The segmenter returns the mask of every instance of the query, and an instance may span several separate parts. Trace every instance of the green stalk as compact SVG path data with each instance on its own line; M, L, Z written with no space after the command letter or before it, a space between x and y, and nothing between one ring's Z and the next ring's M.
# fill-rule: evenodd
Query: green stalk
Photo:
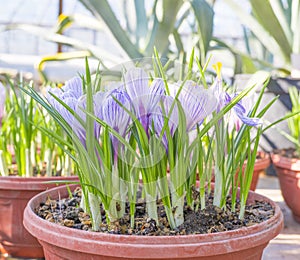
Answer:
M99 225L102 221L102 217L100 213L100 206L101 202L100 197L91 192L88 192L88 203L92 218L92 226L94 231L98 231L99 229Z
M44 161L46 162L46 176L51 177L52 175L52 150L48 148L45 152L45 157Z
M206 172L203 168L204 151L203 150L201 139L200 140L199 146L198 163L199 180L199 184L200 200L201 209L202 211L205 207L205 186L206 176Z
M131 171L128 171L130 175L130 181L128 187L128 193L130 205L130 222L131 228L134 228L135 222L135 213L137 196L138 184L139 177L139 173L136 168L136 167L132 166Z
M256 157L258 147L261 134L261 128L258 128L254 145L253 149L251 149L251 140L250 131L248 131L247 139L248 147L248 151L247 149L248 155L247 164L244 173L245 178L244 189L240 189L240 197L241 205L240 209L239 218L242 219L244 218L245 208L250 188L253 173Z
M9 172L7 166L4 154L4 151L2 150L0 150L0 175L3 176L8 176Z
M178 194L176 191L172 193L172 204L174 211L174 217L176 228L184 222L184 216L183 212L184 206L184 194Z
M25 151L26 168L25 173L25 177L29 177L32 176L33 169L32 171L31 156L30 149L26 148Z
M216 135L216 158L215 173L215 180L214 195L213 204L221 209L224 205L224 201L225 183L226 179L225 174L225 153L224 149L225 149L224 127L224 122L222 119L221 121L217 123L215 127Z
M159 164L158 170L160 174L159 175L158 184L160 192L160 193L163 203L167 217L169 223L171 228L174 229L176 228L175 220L174 219L172 209L171 201L168 183L167 175L166 170L167 162L167 158L165 157Z
M94 186L99 187L99 178L97 178L99 170L99 166L95 151L95 143L96 143L94 135L94 124L95 122L93 117L87 116L86 119L86 146L88 157L90 160L91 165L86 168L89 173L89 177L88 183ZM93 229L98 229L100 224L102 220L99 208L100 203L100 199L98 198L97 193L93 188L88 188L88 202L93 221ZM86 80L84 85L86 93L86 111L89 113L94 114L93 89L92 90L91 75L89 69L88 61L86 57ZM102 201L107 208L108 205Z

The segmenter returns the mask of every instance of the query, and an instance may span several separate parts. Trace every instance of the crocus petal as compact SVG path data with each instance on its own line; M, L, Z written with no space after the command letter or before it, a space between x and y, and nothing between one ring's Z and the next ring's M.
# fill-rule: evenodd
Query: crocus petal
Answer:
M187 81L182 88L180 94L179 92L178 98L182 106L186 116L187 131L191 130L198 124L199 124L209 115L216 109L218 102L217 98L215 97L213 92L209 89L205 89L192 81ZM173 91L173 95L177 96L177 92L180 90L180 86L178 83L175 87L175 91Z
M240 120L245 124L252 126L256 126L262 123L262 122L260 118L252 118L247 116L248 113L242 103L245 100L241 100L234 106L232 111L236 114L237 119L235 120ZM235 122L239 129L239 122ZM232 100L230 99L228 100L230 100L228 103ZM228 93L227 95L229 96Z
M63 94L62 90L59 88L55 88L47 87L46 90L46 98L51 105L57 110L57 106L61 106L61 105L53 96L57 97L57 98L61 99L61 95Z
M173 136L174 133L178 126L179 121L178 118L178 108L176 104L173 105L175 101L171 96L166 96L161 104L161 106L158 106L157 113L154 114L153 118L155 129L155 130L159 136L167 119L168 119L168 124L171 135ZM173 108L171 112L172 104L173 106ZM163 109L160 107L163 106Z
M130 110L130 100L128 94L123 90L117 90L113 91L107 96L103 102L102 113L103 120L116 131L122 136L125 136L127 130L130 122L130 116L124 108ZM112 142L116 153L117 153L118 140L115 136L111 135ZM117 99L120 103L116 102Z
M82 87L81 78L77 77L66 82L66 84L61 88L52 88L48 87L47 90L46 97L48 101L53 107L66 121L72 128L74 132L79 138L82 143L85 144L86 135L84 127L80 124L76 118L59 102L56 99L53 95L59 99L73 110L85 121L85 113L78 107L85 108L85 98L81 96L83 92Z
M86 131L83 125L74 117L73 116L72 128L75 133L79 138L82 143L82 144L86 145ZM86 113L84 112L86 108L86 96L84 95L77 100L74 110L77 115L85 122L86 120Z
M148 130L151 115L157 104L160 100L165 91L164 84L163 80L159 79L155 79L150 86L148 85L149 81L148 77L145 71L139 68L135 68L135 69L128 71L125 76L125 87L129 97L136 116L143 126L146 131Z
M73 97L77 99L81 97L83 94L82 83L82 79L78 77L74 77L66 82L64 86L62 87L63 97L67 98L68 97Z
M139 68L135 68L130 70L125 74L125 84L126 90L131 100L135 99L135 98L146 94L149 93L149 88L148 81L149 83L149 78L147 74L143 69Z
M258 126L256 125L262 124L262 122L260 118L255 118L247 117L245 113L241 113L241 110L239 109L237 110L234 106L234 110L238 118L245 124L252 126Z
M57 111L61 114L61 115L67 122L71 127L72 125L74 120L74 116L63 106L61 104L60 108L59 106ZM76 106L78 101L77 99L70 97L72 98L66 98L63 102L73 110L75 111Z
M211 89L218 101L218 104L216 110L217 114L224 106L228 103L226 103L230 97L223 89L223 83L221 78L220 77L216 77L215 80L212 85L210 89Z
M252 126L256 126L262 123L261 119L257 118L252 118L247 116L248 112L244 106L242 105L243 100L241 100L233 107L232 112L236 115L231 115L229 119L229 125L230 125L229 129L231 129L233 125L235 125L237 130L241 129L240 128L241 122L248 125ZM215 94L218 98L218 103L217 112L218 112L224 107L231 102L232 98L228 93L224 91L220 91L220 87L216 87L216 85L214 85L214 92ZM232 97L234 97L238 94L236 94Z
M164 83L162 79L154 79L150 87L149 103L148 104L147 111L148 113L154 110L154 109L157 105L162 99L163 96L164 98L165 88Z
M152 115L152 119L154 123L154 130L158 138L159 137L160 137L162 131L165 124L165 120L168 120L168 125L171 136L173 136L178 126L178 108L176 104L173 105L175 101L171 96L165 96L165 97L161 103L160 106L157 106L157 112ZM167 140L166 133L164 133L162 141L166 149L168 150L168 144ZM171 112L172 104L173 106L173 108Z
M244 115L246 112L246 110L242 104L241 100L240 102L239 102L234 106L234 110L237 114L242 115Z
M93 98L94 102L94 113L96 117L102 120L103 120L103 115L102 111L103 107L103 103L107 94L107 93L98 91L100 92L95 93ZM101 126L99 123L95 122L95 127L94 129L95 133L95 137L98 139L100 135L100 132Z
M164 95L165 91L165 87L164 82L162 79L158 78L159 79L154 79L150 86L150 94L154 96L160 96Z

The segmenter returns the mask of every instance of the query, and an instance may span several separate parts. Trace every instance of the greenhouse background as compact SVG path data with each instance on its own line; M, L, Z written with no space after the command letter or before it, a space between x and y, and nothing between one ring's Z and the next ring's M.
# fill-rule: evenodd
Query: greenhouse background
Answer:
M35 0L25 1L19 0L9 1L1 0L0 19L0 24L2 28L12 23L25 23L39 26L51 30L56 23L60 12L68 15L72 14L87 15L91 14L79 1L73 0L47 0L41 1ZM42 56L54 54L58 51L66 52L73 49L66 46L59 47L58 44L47 41L41 37L33 35L25 31L19 30L11 30L1 32L0 43L0 67L3 68L23 70L32 73L37 80L37 76L34 66ZM243 38L243 29L236 16L228 6L220 1L216 1L214 8L215 15L214 26L214 35L239 48L245 51L245 44ZM75 25L68 29L64 34L68 36L83 40L87 43L96 45L126 60L126 56L122 53L118 47L106 38L109 33L104 30L83 29ZM47 68L50 78L65 80L69 78L78 70L82 71L83 67L82 61L66 62L65 71L61 76L60 69L61 63L53 64L49 64ZM117 16L122 26L126 23L122 10L125 2L134 2L132 1L111 1L111 5ZM232 65L232 57L227 53L228 59L224 59L223 54L221 58L228 76L233 76ZM181 35L188 35L189 28L186 24L181 30ZM242 0L244 7L249 9L248 1ZM213 55L212 60L214 61L218 60L218 55ZM152 1L146 1L150 7Z
M75 14L78 21L84 21L90 25L94 20L88 21L95 18L90 11L78 0L0 0L0 77L7 74L16 78L21 75L30 80L40 83L44 80L37 69L42 60L46 57L50 60L40 65L48 80L56 82L63 82L85 71L84 58L80 58L57 60L57 53L78 53L76 48L52 42L46 32L52 32L60 19ZM212 65L218 61L223 63L223 75L226 82L231 83L238 79L240 74L246 77L255 70L252 64L258 64L261 69L265 64L256 60L265 60L267 64L264 69L268 70L275 77L282 78L286 71L284 67L285 61L271 54L253 37L245 41L245 34L250 35L248 30L241 23L236 14L224 0L206 1L213 6L214 15L213 26L213 38L220 40L222 44L216 41L205 57L212 56L207 69L212 70ZM300 258L300 225L292 218L290 210L286 205L281 194L278 179L272 168L270 171L260 176L257 192L270 197L280 205L285 217L285 226L280 235L269 244L264 253L262 260L280 259L295 260ZM97 46L102 54L108 68L129 60L130 56L117 42L108 28L100 23L93 29L84 27L75 23L66 26L60 35L83 42L88 46ZM134 28L136 21L129 15L134 11L134 7L138 0L110 0L108 1L122 28ZM197 32L193 31L195 24L194 16L188 12L178 31L182 41L184 50L188 56L191 52L193 44L197 41ZM247 61L249 57L253 58L253 63L247 63L248 69L243 70L246 66L239 65L232 52L224 47L224 42L238 51L238 55L247 53ZM44 33L43 37L37 35L42 33L33 31L29 28L22 30L9 28L13 24L26 24L35 28L40 28ZM247 13L251 13L251 6L248 0L235 0L234 2L242 6ZM276 112L271 115L271 120L286 113L287 107L281 104ZM177 41L170 37L169 54L176 56ZM98 59L92 56L89 60L92 69L96 69L99 64ZM151 10L154 0L145 2L147 12ZM186 0L184 11L189 11L189 5ZM136 42L132 41L137 46L142 46L144 41ZM283 143L284 137L278 137L278 142ZM162 4L163 0L158 0L157 4ZM299 89L299 78L296 83ZM272 146L269 141L268 150ZM158 10L157 17L161 15ZM274 72L275 67L279 69ZM83 47L80 51L84 52Z

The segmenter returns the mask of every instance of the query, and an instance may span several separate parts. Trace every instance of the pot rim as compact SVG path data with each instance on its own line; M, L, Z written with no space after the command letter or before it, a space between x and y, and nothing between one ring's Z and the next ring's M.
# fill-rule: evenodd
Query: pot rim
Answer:
M123 251L126 247L126 250L136 251L145 253L154 258L165 256L176 257L176 250L182 247L183 254L190 257L208 254L208 247L214 246L217 251L222 251L221 253L240 250L240 248L245 248L254 247L262 244L266 244L278 234L283 226L283 216L279 207L276 203L264 196L253 192L249 192L249 196L256 197L254 199L266 200L274 207L275 211L274 216L263 222L252 226L230 231L207 234L186 235L172 236L148 236L107 234L107 233L83 231L58 225L43 219L36 215L33 210L39 203L50 195L54 198L53 194L57 194L64 189L66 190L65 186L61 186L41 193L33 197L26 206L24 213L24 226L30 233L38 238L43 243L49 243L61 247L68 248L68 245L80 245L84 247L85 252L91 253L100 252L105 255L124 257ZM70 185L71 189L79 185ZM60 238L65 242L62 244ZM94 242L94 246L90 245Z
M286 169L294 171L299 172L299 176L300 174L300 159L295 158L291 158L283 156L279 154L272 153L271 156L272 163L273 163L275 167L283 168Z
M40 186L51 187L49 186L55 187L58 180L60 183L64 181L69 182L79 181L78 180L78 176L74 175L72 176L63 176L41 177L32 177L10 176L0 176L0 189L7 190L36 190L38 186L39 188Z

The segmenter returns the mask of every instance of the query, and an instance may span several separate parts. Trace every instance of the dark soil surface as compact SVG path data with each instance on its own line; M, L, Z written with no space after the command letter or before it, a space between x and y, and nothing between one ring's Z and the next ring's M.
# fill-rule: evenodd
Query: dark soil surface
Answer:
M124 217L118 221L107 225L105 219L105 214L99 205L103 218L103 223L100 227L100 232L113 234L136 235L147 235L151 236L174 235L201 234L234 230L239 228L251 226L264 221L270 218L274 215L274 210L271 205L265 202L256 201L253 205L246 206L245 218L241 221L238 217L239 211L239 205L237 205L235 213L231 212L231 202L229 197L227 200L226 210L222 210L212 204L213 200L213 196L207 196L206 201L206 209L195 211L186 206L184 212L184 216L185 222L175 230L171 229L167 220L166 214L161 204L158 202L158 210L159 220L157 224L155 220L146 217L145 204L141 202L136 205L135 225L134 229L130 227L129 207L126 208L126 213ZM59 200L52 200L49 198L36 209L36 214L41 217L47 220L67 227L91 231L91 220L88 214L84 212L82 208L79 207L81 198L81 191L78 187L73 193L73 197Z
M32 176L35 177L42 177L46 176L47 173L46 168L46 164L45 162L40 170L38 167L33 167L33 172ZM16 164L13 164L8 167L9 172L9 176L18 176L18 169ZM52 176L61 176L62 171L61 170L54 172L54 170L52 170Z
M263 152L261 151L256 154L256 159L261 160L259 159L264 159L269 158L269 154L267 152Z
M299 159L299 156L294 148L287 148L285 149L275 149L273 152L276 154L278 154L284 157L290 158L294 158Z

